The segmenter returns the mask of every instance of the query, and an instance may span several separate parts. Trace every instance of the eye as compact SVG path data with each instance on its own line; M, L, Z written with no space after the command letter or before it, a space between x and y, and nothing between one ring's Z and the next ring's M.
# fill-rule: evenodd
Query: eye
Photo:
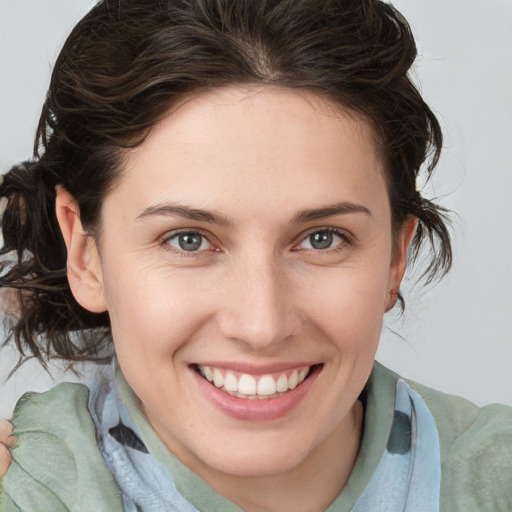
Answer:
M332 229L322 229L309 233L298 246L298 248L305 249L310 249L318 251L326 250L335 248L346 241L346 237L341 233Z
M204 251L212 248L212 244L208 240L202 233L195 231L181 231L173 234L164 240L164 243L180 251L191 252L195 252Z

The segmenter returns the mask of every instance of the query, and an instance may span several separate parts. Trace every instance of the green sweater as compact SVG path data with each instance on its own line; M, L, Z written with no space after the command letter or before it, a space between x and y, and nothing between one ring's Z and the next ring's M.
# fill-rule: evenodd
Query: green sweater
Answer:
M14 421L18 444L12 451L13 463L0 484L0 512L45 512L76 511L115 512L123 510L121 494L97 447L95 428L87 408L89 391L83 384L59 384L47 393L24 395L16 407ZM421 396L433 415L439 432L441 456L441 499L440 508L442 512L512 511L512 408L500 404L480 408L464 399L444 394L414 383L409 383ZM397 375L376 363L370 379L365 389L366 400L364 434L358 458L345 488L328 508L328 512L349 511L368 484L385 449L393 419L394 393ZM138 407L138 401L121 374L117 376L120 392L148 450L172 475L178 491L201 512L240 512L240 508L218 494L201 479L178 461L164 446L151 429Z

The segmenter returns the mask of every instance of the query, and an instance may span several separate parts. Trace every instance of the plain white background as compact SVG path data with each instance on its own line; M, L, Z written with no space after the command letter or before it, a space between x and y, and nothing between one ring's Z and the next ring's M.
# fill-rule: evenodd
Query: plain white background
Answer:
M464 396L482 405L491 402L512 403L512 131L510 127L512 116L512 0L396 0L395 4L410 22L418 43L419 55L414 72L425 98L437 114L444 130L446 146L434 180L425 189L425 194L458 213L453 219L455 263L451 274L435 287L412 286L413 275L403 288L407 305L404 318L393 314L386 318L378 359L403 375L444 391ZM31 156L33 136L54 60L70 29L95 2L88 0L0 0L0 171L5 172L15 163ZM5 384L5 377L16 360L12 351L5 349L0 352L0 417L8 417L18 396L26 390L44 390L54 382L35 364L27 365Z

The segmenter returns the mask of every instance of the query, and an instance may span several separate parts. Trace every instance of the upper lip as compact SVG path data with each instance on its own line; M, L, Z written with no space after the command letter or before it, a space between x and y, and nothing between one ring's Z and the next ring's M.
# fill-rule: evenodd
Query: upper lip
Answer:
M270 364L258 365L245 362L208 361L196 362L193 366L206 366L216 368L253 375L263 375L291 370L309 366L310 367L319 363L305 362L301 361L293 362L278 362Z

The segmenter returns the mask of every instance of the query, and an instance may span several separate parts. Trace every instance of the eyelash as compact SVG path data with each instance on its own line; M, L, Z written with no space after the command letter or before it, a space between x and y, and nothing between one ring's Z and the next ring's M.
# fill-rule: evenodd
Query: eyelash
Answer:
M202 240L201 244L205 242L205 241L212 246L215 247L209 240L210 234L204 231L197 229L187 230L185 229L172 232L168 234L161 240L161 244L165 250L166 250L183 257L197 257L198 254L203 254L206 252L219 252L218 248L211 249L195 251L188 251L184 249L180 249L172 246L169 241L176 239L182 235L200 236Z
M206 253L217 252L221 252L210 240L211 234L198 229L192 230L179 230L167 235L162 239L161 244L165 250L169 251L181 257L197 257ZM297 252L301 250L300 246L304 243L312 236L316 234L320 234L337 237L342 241L332 247L327 247L324 249L320 249L312 247L302 249L313 255L330 254L345 250L346 246L352 244L351 238L347 232L343 230L330 227L320 228L313 229L300 235L300 241L292 247L292 252ZM170 244L170 241L176 239L181 235L198 236L202 238L201 245L206 241L211 247L207 249L188 251L182 248L174 247Z
M292 250L296 251L300 250L300 245L302 244L312 236L320 233L328 235L333 235L341 239L341 242L332 247L329 247L324 249L306 248L307 251L317 254L331 254L345 249L347 245L352 245L352 239L348 233L344 230L330 227L321 228L315 228L301 235L300 242L295 245Z

